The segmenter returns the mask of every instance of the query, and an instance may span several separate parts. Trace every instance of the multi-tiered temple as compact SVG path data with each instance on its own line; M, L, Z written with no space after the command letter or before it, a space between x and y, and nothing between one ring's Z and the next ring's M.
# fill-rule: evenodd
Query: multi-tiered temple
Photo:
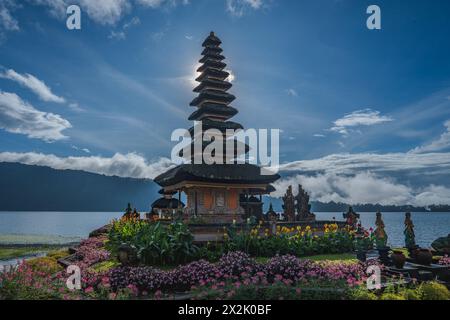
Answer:
M165 192L184 192L187 196L187 203L184 209L184 219L198 217L208 222L223 222L240 221L251 216L261 216L262 212L261 196L275 190L271 183L279 178L278 174L261 175L261 167L247 163L237 163L232 161L246 154L249 150L248 146L236 139L227 129L237 130L244 128L238 123L228 120L239 112L229 104L235 100L235 96L227 92L233 85L226 80L230 74L224 70L226 66L222 52L220 40L212 31L202 45L204 49L200 60L201 66L196 70L202 74L196 79L200 84L193 90L199 95L189 104L197 109L190 115L189 120L195 121L193 127L189 129L193 143L179 154L191 162L180 165L156 177L155 181L162 186ZM212 142L219 138L223 140L223 148L215 149L211 153L215 159L222 158L222 163L218 162L211 164L211 159L202 158L204 151L210 151ZM229 141L233 141L230 153L225 152L230 145ZM200 148L195 148L195 142L200 142ZM216 129L211 134L211 129ZM204 133L209 130L208 134Z

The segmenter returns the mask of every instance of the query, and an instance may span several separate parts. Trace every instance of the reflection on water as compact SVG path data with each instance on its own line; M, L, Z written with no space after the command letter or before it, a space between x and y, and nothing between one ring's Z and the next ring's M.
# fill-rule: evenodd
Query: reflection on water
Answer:
M34 258L42 257L46 256L46 253L34 253L36 254L31 254L23 257L10 259L6 260L0 260L0 272L1 272L17 265L24 260L26 260Z

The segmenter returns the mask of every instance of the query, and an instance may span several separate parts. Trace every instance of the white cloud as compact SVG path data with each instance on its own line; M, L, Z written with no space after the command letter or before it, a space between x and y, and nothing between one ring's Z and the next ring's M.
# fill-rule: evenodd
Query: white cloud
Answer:
M78 170L111 176L138 178L144 178L151 179L173 166L169 158L161 158L151 164L143 157L135 153L130 153L126 154L116 153L111 158L98 156L64 157L59 157L55 155L30 152L26 153L4 152L0 152L0 162L16 162L29 165L45 166L60 170Z
M20 28L18 20L12 14L15 10L21 6L20 4L15 2L15 0L0 0L0 46L7 38L8 33L20 31Z
M139 25L141 22L139 18L137 17L133 17L131 20L123 24L121 28L117 31L112 30L110 33L111 34L107 37L110 39L122 40L126 39L128 29L129 29L134 26Z
M323 134L315 134L312 136L320 138L324 138L326 136Z
M90 19L102 25L114 25L121 20L121 18L131 11L134 3L146 7L153 8L153 9L170 6L170 7L174 7L180 4L184 5L189 4L189 0L138 0L134 1L130 0L31 0L36 4L45 6L49 9L50 14L61 19L65 17L67 7L72 4L76 4L80 6L82 12L86 12Z
M123 29L125 29L125 30L130 28L131 27L138 25L141 23L140 19L137 17L133 17L131 20L125 23L124 22Z
M72 145L71 148L78 151L82 151L89 154L92 152L88 149L86 148L80 148L74 145Z
M111 30L110 34L108 36L109 39L122 40L126 39L126 35L125 32L121 31L117 31Z
M63 19L66 15L66 10L69 5L76 4L80 6L82 12L86 12L90 19L91 19L97 23L104 25L113 25L119 21L123 16L131 8L131 4L129 0L77 0L72 1L68 0L31 0L36 4L48 7L50 14L58 18Z
M262 8L263 6L263 0L226 0L226 10L232 15L238 17L242 17L249 9L258 10Z
M358 110L346 115L343 117L334 121L334 126L329 130L339 133L343 135L348 135L349 131L353 128L364 126L370 126L387 122L393 121L392 117L386 116L382 116L379 111L368 109L364 109L362 110Z
M318 174L310 176L306 175L297 175L285 178L278 181L274 184L277 191L271 194L273 197L281 197L289 185L292 185L295 191L299 182L310 194L312 200L324 202L341 202L351 204L364 204L368 203L386 205L403 205L428 206L434 204L450 204L450 189L443 186L439 186L431 185L422 189L418 188L416 189L396 182L388 178L379 176L373 173L367 172L363 172L350 176L340 175L333 173Z
M137 0L137 3L141 4L141 5L153 8L158 8L164 5L172 6L173 7L179 4L181 4L185 5L189 4L189 0Z
M65 98L55 95L51 90L45 83L45 82L28 73L22 74L18 73L11 69L9 69L4 72L0 72L0 78L4 78L9 79L16 82L29 89L39 96L40 99L44 101L48 102L65 103Z
M440 137L440 138L427 144L415 148L410 151L412 153L421 153L436 152L448 149L450 148L450 120L448 120L443 124L446 128L446 132L442 133Z
M70 5L67 0L31 0L34 4L48 7L49 13L53 16L61 19L66 17L66 11L68 6ZM75 4L75 2L74 2L70 4Z
M154 31L151 35L152 40L156 42L157 42L163 39L166 33L166 30L160 30L162 31L155 32Z
M0 32L3 28L3 30L10 31L16 31L20 30L18 22L11 14L8 8L4 7L0 7Z
M161 6L165 1L166 0L137 0L137 1L139 4L153 8L156 8Z
M363 171L368 170L374 172L390 172L406 170L415 171L427 169L428 173L439 172L443 170L450 170L450 153L432 153L424 154L402 153L388 153L384 154L368 153L351 154L345 153L340 154L333 154L317 159L295 161L280 165L280 170L286 172L292 172L296 171L303 172L323 172L341 174L353 174L357 171Z
M80 106L78 103L74 102L68 105L70 109L76 112L83 112L86 110L81 107Z
M419 206L427 206L433 204L450 204L450 189L443 186L430 185L419 192L415 197L415 204Z
M281 196L289 185L296 186L299 182L311 193L312 199L325 202L333 201L352 204L363 203L379 203L384 205L391 204L400 205L409 204L419 206L427 206L433 204L450 204L450 189L446 186L431 184L424 187L425 183L420 186L416 183L405 182L401 177L407 177L420 181L429 181L426 176L433 180L437 177L450 173L450 153L428 153L424 154L406 153L390 153L384 154L363 153L359 154L333 154L317 159L290 162L280 166L280 172L286 177L274 183L277 190L272 195L277 197Z
M286 89L286 93L290 96L297 97L298 95L297 91L295 89L289 88L291 89Z
M100 1L84 0L79 0L80 5L82 10L87 12L88 16L94 21L100 24L105 25L113 25L120 20L125 13L129 10L131 6L128 0L104 0Z
M22 100L20 97L13 93L4 92L0 91L0 128L12 133L24 134L31 138L41 139L48 142L68 138L61 133L64 130L71 127L70 122L56 114L44 112L38 110L28 103Z

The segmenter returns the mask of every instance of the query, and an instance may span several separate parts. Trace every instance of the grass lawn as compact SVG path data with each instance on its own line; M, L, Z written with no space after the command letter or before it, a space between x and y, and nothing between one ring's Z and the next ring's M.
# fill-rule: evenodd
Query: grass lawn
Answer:
M0 260L5 260L24 257L35 254L42 253L46 253L50 256L58 258L68 255L67 248L63 247L47 246L35 246L31 247L17 246L8 246L6 247L0 247Z
M349 261L350 260L355 260L356 262L356 257L354 253L343 253L341 254L328 254L318 255L312 256L302 257L302 259L307 259L315 261L319 261L328 260L333 261L340 260L345 260Z
M0 250L0 260L4 260L22 257L29 255L47 251L48 249L49 248L41 247L1 247Z

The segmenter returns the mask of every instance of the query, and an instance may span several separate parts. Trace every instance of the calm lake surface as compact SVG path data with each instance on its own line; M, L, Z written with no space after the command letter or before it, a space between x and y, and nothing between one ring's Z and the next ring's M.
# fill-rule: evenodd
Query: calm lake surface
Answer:
M121 212L110 213L104 212L0 212L0 235L21 235L48 236L79 237L83 238L88 236L89 232L106 224L113 219L123 216ZM412 213L412 218L415 225L416 239L417 243L422 246L429 246L434 239L443 236L447 236L450 232L450 213L437 213L420 212L416 213ZM389 242L391 246L403 246L404 242L403 231L404 213L389 213L385 212L383 216L389 238ZM363 226L368 228L374 227L375 217L375 213L360 213ZM330 220L334 217L338 220L343 220L342 213L316 213L317 220Z

